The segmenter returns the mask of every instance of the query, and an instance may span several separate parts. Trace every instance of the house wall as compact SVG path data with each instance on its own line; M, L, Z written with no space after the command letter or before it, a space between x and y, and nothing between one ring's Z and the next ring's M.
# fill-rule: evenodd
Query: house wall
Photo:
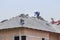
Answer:
M24 35L27 35L27 40L42 40L42 38L45 38L45 40L60 40L60 34L51 32L42 31L38 30L40 31L36 30L30 29L24 29Z
M58 40L60 40L60 34L58 34L59 38L58 36Z
M45 38L45 40L49 40L49 32L40 31L31 29L25 29L25 33L24 31L25 35L27 35L27 40L42 40L42 38Z
M0 30L0 40L14 40L14 36L17 36L26 35L26 40L42 40L42 38L45 38L45 40L60 40L60 34L52 33L47 32L43 31L33 30L34 29L22 28L14 28L16 29L12 29Z
M49 38L49 33L47 32L40 31L31 29L21 28L18 28L14 29L10 29L4 30L0 30L0 40L14 40L14 36L16 36L20 35L18 36L22 35L26 35L27 38L25 39L30 40L42 40L42 38L50 39Z
M49 37L50 40L60 40L57 38L59 38L58 34L54 33L49 33L50 36Z
M14 40L14 36L22 35L20 34L22 33L21 29L8 29L6 30L0 30L0 40Z

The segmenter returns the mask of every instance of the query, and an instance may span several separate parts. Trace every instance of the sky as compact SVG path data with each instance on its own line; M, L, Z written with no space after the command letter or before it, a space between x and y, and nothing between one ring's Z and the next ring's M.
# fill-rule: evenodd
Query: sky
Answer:
M28 15L32 16L35 14L33 13L37 11L40 12L40 16L42 16L45 20L50 21L52 17L53 18L56 20L59 20L60 18L60 0L0 0L0 21L5 20L3 19L8 19L12 17L14 17L23 13L26 14L30 14Z

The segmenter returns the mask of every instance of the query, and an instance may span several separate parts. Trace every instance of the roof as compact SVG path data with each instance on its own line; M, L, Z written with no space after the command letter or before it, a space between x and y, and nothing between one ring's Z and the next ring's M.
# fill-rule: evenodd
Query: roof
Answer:
M56 24L51 24L54 29L59 33L60 33L60 23L58 26L58 23L54 23Z
M40 30L47 31L51 32L60 33L58 30L57 32L57 29L52 26L50 25L52 24L50 24L46 21L40 18L38 19L35 17L31 17L27 16L29 17L25 16L24 17L20 16L17 16L15 17L14 17L4 22L0 23L0 30L3 29L13 28L18 27L23 27L35 29ZM20 20L21 19L25 20L24 21L24 25L21 25Z

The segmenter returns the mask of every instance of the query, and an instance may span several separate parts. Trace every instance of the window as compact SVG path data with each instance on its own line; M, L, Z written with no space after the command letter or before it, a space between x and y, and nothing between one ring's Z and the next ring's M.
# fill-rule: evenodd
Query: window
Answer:
M42 38L42 40L45 40L45 38Z
M19 36L15 36L14 39L15 40L19 40Z
M21 36L21 40L26 40L26 36Z

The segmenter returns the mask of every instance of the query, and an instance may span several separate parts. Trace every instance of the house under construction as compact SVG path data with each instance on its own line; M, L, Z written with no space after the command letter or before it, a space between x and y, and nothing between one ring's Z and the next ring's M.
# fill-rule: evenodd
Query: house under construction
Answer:
M0 22L0 40L60 40L60 25L53 24L49 23L40 16L38 17L39 16L35 17L29 17L28 15L24 15L22 14L20 15L19 15L8 20L4 20Z

